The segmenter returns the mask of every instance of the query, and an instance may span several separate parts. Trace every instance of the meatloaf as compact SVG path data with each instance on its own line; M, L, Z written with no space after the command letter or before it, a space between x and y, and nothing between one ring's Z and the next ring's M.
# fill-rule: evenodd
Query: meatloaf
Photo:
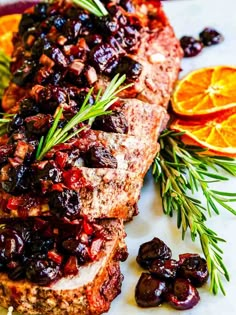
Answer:
M13 115L7 132L0 140L0 304L4 307L13 306L15 310L25 314L97 315L107 311L111 302L120 291L122 277L118 263L127 257L124 242L123 220L130 220L137 212L137 204L145 175L159 149L158 136L165 127L169 118L167 108L171 92L178 75L182 53L179 43L159 1L130 0L102 1L107 13L99 17L79 7L70 0L56 0L49 3L41 3L25 11L19 26L19 32L13 37L14 49L11 65L12 79L3 97L2 106L5 112ZM58 132L76 116L85 102L94 108L98 99L107 89L116 75L125 75L124 89L120 92L110 108L110 113L80 122L72 131L73 137L68 140L57 143L40 158L38 154L50 134ZM57 121L57 129L53 128L57 115L62 109L62 114Z

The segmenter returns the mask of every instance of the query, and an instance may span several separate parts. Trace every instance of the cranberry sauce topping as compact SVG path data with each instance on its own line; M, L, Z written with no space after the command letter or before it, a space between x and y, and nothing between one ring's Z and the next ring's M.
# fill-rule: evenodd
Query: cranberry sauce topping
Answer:
M202 286L207 280L209 275L207 267L206 261L197 254L190 254L188 253L179 255L179 261L171 259L171 251L164 242L157 238L152 238L154 239L141 245L138 252L137 261L142 267L149 270L149 273L142 273L142 274L135 288L135 298L138 305L142 307L151 307L156 306L163 302L167 302L174 308L180 310L185 310L194 307L200 300L199 294L196 288Z
M85 219L77 220L74 225L62 223L54 219L46 219L37 218L23 221L15 220L1 225L0 232L0 268L1 272L6 272L12 280L26 279L41 286L48 285L63 276L76 275L79 273L79 267L100 257L99 254L103 248L106 235L102 227L95 222L89 222Z
M89 87L95 83L98 78L97 74L103 74L109 76L113 76L118 72L126 73L129 80L133 81L137 79L141 73L142 67L138 61L134 61L131 56L137 51L140 40L141 23L136 16L131 1L121 1L120 6L110 1L102 1L109 13L107 16L97 17L80 8L72 3L64 1L58 1L51 4L44 4L42 10L42 4L37 4L33 10L28 10L22 17L19 28L19 33L16 40L19 46L23 46L24 52L24 62L22 59L22 50L15 53L15 62L11 65L14 70L13 81L16 85L31 87L36 84L46 85L50 84L64 86L68 84L80 87ZM52 110L56 104L63 95L59 95L57 99L52 100L49 104L42 102L45 111ZM48 98L48 91L45 91L46 95L45 98Z

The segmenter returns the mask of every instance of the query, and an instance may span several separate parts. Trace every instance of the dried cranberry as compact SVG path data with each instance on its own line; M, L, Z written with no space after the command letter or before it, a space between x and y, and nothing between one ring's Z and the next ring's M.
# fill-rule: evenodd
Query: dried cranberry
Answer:
M180 255L179 268L178 272L180 276L189 279L194 286L199 287L203 285L208 280L209 274L207 267L207 264L205 259L196 254L182 254L184 255Z
M22 16L19 26L19 32L21 36L31 27L35 24L35 16L31 14L26 13L25 12Z
M82 23L76 19L68 19L64 25L63 29L63 33L65 36L70 42L76 40L77 37L80 33L82 27Z
M12 82L16 84L16 85L23 86L32 79L36 71L36 63L33 61L25 60L23 64L14 74L12 80Z
M40 182L42 180L46 180L54 182L52 183L57 183L61 182L62 178L62 172L53 164L55 163L48 162L44 167L43 169L36 169L34 173L34 177L36 182Z
M170 260L162 260L158 259L153 261L152 262L149 268L149 271L154 275L161 279L174 279L176 276L178 267L178 263L177 261L172 259Z
M200 299L197 289L190 284L189 280L185 279L177 278L174 283L173 286L172 290L166 294L165 298L170 305L174 308L180 310L185 310L193 308L199 301Z
M117 168L117 161L115 157L105 148L101 146L92 146L86 153L85 157L84 158L85 164L87 167L96 168Z
M108 15L101 17L96 20L97 21L97 25L96 25L98 29L100 29L102 34L111 35L115 35L117 32L119 28L119 26L116 19L109 15Z
M38 115L28 117L25 119L25 123L26 129L29 135L41 135L47 132L51 126L52 122L52 119L51 115L40 114L36 114Z
M54 113L54 112L58 106L62 103L65 103L67 100L67 95L64 89L61 88L57 86L51 85L49 85L43 89L39 92L39 103L40 109L47 113Z
M58 278L60 269L60 266L55 263L55 262L48 260L32 260L27 267L26 271L26 275L27 279L34 283L35 283L42 286L47 286Z
M135 11L134 5L133 4L131 0L120 0L119 5L120 3L120 7L121 5L127 12L132 13Z
M68 239L63 241L62 246L65 251L71 255L75 255L77 258L79 263L82 264L83 264L91 260L90 258L89 251L88 247L79 240L73 239Z
M2 188L7 192L14 195L18 195L28 191L29 187L30 187L29 172L29 168L24 165L20 165L16 167L11 167L8 172L8 180L6 181L2 181Z
M49 250L53 248L54 243L54 239L53 238L43 239L38 233L34 233L31 237L30 241L28 245L28 252L30 253L30 257L31 257L36 254L47 254Z
M17 130L18 130L19 127L23 126L24 122L24 121L23 117L19 114L16 114L12 120L10 124L9 129L10 131Z
M20 108L20 113L22 117L32 116L37 114L39 113L39 109L35 101L31 98L25 98L21 100L20 100L19 104Z
M11 144L4 144L6 145L1 145L0 148L0 164L2 164L8 161L8 159L13 153L14 152L13 147Z
M127 78L128 79L133 81L137 79L140 75L142 71L142 65L138 62L127 56L121 58L116 69L115 68L115 73L126 74Z
M197 55L201 52L203 48L203 44L198 40L193 37L189 36L184 36L180 39L180 43L182 48L184 52L184 57L193 57Z
M47 17L47 13L48 5L47 3L37 3L34 7L34 14L36 15L38 19L42 20L46 18Z
M18 257L23 254L24 248L24 242L21 236L16 230L8 228L2 229L0 229L0 261L3 262L9 262L9 261Z
M60 16L56 16L54 20L54 25L56 28L56 29L60 31L60 29L61 31L63 27L66 22L66 19L63 17L59 15Z
M140 307L152 307L160 305L164 300L163 295L165 292L167 287L165 281L156 278L150 274L148 273L142 273L142 274L136 286L135 291L135 299L137 303Z
M218 44L223 41L224 38L223 38L222 34L221 34L216 30L212 28L208 27L205 27L202 32L200 32L199 36L201 41L204 45L205 46L209 46L213 45Z
M59 191L52 191L49 195L49 205L52 213L57 216L61 218L65 218L71 220L77 219L80 213L81 204L79 196L79 194L73 190L65 189L61 192Z
M142 244L139 249L138 255L136 259L140 266L141 266L146 269L147 268L151 265L154 260L159 259L166 260L170 259L172 254L170 249L163 241L158 238L155 237L150 241Z
M106 115L98 116L95 120L92 126L92 129L115 133L126 134L128 133L128 123L125 116L123 112L113 111L114 112L110 115Z
M89 35L85 37L86 42L90 48L92 48L97 45L102 43L103 38L102 37L101 35L97 34L89 34Z
M134 26L125 26L124 29L124 40L125 47L128 52L132 52L137 44L140 38L140 34L139 33Z
M110 72L110 67L114 68L115 66L118 62L118 58L117 53L113 47L111 45L107 44L99 44L101 45L96 45L90 52L89 56L92 64L99 73L102 73L108 69Z

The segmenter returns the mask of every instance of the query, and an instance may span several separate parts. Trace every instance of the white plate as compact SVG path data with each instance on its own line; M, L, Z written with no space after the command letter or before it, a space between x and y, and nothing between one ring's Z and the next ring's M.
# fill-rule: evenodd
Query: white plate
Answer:
M200 289L201 301L195 308L184 313L179 311L174 310L165 305L157 308L143 309L137 307L134 298L134 289L142 270L137 265L135 261L138 249L140 244L151 239L156 236L165 241L171 247L173 254L173 258L178 258L179 253L192 252L201 253L201 248L198 242L192 244L188 234L184 242L181 239L181 233L176 227L176 218L171 219L163 215L158 189L153 183L151 174L149 173L145 181L139 204L140 214L131 222L126 225L128 249L129 249L129 257L125 263L122 263L122 270L125 277L121 293L112 304L109 315L119 315L123 314L132 315L149 315L153 314L170 315L186 314L191 315L207 314L208 315L231 315L236 314L235 289L236 281L236 265L235 261L236 253L235 239L236 223L236 218L225 210L221 209L221 215L212 217L208 222L209 226L228 242L221 245L224 251L224 261L229 271L231 278L230 283L223 281L225 289L227 293L226 298L220 294L216 297L210 294L208 285ZM224 35L225 39L222 44L203 49L202 53L196 57L182 60L182 75L192 70L205 66L225 64L232 65L236 65L236 26L235 11L236 7L235 0L227 0L223 1L219 0L172 0L164 3L165 9L175 30L178 37L185 35L190 35L197 36L200 31L206 26L210 26L214 27ZM229 181L217 186L217 189L227 191L236 192L236 178L231 178ZM6 311L0 309L0 315L5 315Z

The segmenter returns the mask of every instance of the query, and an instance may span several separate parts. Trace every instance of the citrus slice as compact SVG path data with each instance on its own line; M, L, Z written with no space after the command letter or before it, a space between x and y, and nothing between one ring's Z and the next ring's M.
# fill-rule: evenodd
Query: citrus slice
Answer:
M192 116L190 115L199 116L212 114L222 110L226 110L235 106L236 104L236 67L232 66L216 66L214 67L202 68L188 74L181 80L176 85L172 98L172 103L173 111L177 114L187 116Z
M185 132L184 136L182 139L185 143L190 144L194 144L203 147L216 154L234 157L236 157L236 103L235 106L231 111L227 111L222 113L216 117L209 119L200 119L192 121L188 121L181 119L177 119L173 120L170 126L170 129L180 132Z
M13 32L17 32L19 23L21 18L21 14L11 14L13 15L8 15L0 17L0 46L3 51L8 55L10 56L13 50L12 40Z

